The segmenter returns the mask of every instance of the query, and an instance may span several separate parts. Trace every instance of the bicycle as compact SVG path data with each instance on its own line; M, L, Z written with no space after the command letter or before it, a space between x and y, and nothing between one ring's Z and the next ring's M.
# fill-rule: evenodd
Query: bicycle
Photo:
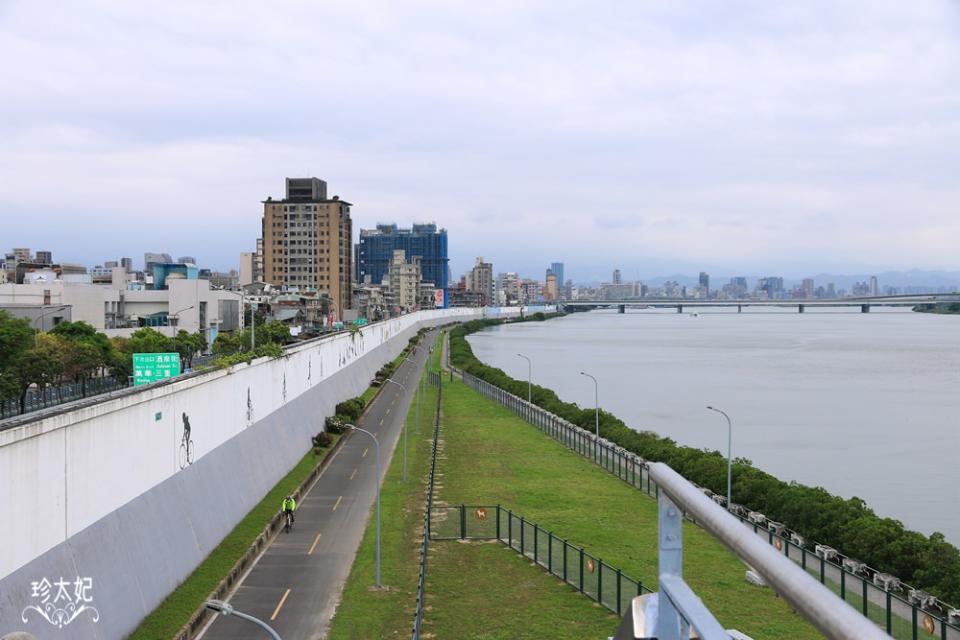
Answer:
M293 511L284 511L284 518L285 522L284 527L284 533L290 533L293 525Z

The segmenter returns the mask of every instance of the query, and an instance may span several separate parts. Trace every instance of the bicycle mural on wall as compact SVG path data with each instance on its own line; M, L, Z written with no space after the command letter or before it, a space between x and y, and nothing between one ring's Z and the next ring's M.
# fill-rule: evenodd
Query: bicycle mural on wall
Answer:
M183 432L179 450L179 466L181 470L192 464L193 460L194 444L191 435L191 427L188 416L185 412L182 414L183 428Z

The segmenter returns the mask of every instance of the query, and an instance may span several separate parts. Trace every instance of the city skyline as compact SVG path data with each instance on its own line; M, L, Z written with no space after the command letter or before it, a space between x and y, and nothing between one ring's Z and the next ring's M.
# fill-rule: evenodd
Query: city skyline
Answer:
M955 242L960 233L952 171L960 153L957 4L942 2L914 5L860 0L840 6L818 1L797 8L743 1L720 7L623 5L589 13L549 5L454 7L310 7L284 12L247 4L241 10L171 3L145 24L137 7L110 2L94 7L61 7L58 21L42 19L35 4L7 3L0 14L5 53L0 76L19 91L0 107L4 144L0 151L0 205L8 238L90 264L103 260L94 238L108 237L129 256L163 249L202 256L211 268L228 270L256 236L260 200L275 192L278 175L322 175L353 203L356 228L374 228L377 222L436 221L451 233L451 269L463 273L476 255L527 273L539 272L561 246L569 272L602 279L612 255L626 274L764 271L800 278L817 271L868 273L892 269L956 269ZM316 23L338 25L322 40L310 37ZM344 88L347 100L329 100L329 85ZM277 100L287 87L296 87L296 100ZM54 175L61 197L45 198Z

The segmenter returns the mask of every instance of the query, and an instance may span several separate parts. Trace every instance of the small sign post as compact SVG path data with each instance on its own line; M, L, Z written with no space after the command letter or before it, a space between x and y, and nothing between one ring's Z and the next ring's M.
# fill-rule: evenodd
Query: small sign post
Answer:
M133 353L133 377L135 386L146 384L180 375L180 355L176 353Z

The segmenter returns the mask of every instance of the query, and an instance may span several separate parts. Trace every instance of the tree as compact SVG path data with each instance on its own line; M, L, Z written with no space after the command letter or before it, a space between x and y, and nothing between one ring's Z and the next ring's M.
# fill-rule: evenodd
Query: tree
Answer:
M184 330L178 330L176 338L176 350L185 362L187 367L192 367L193 359L197 353L204 351L207 347L207 343L206 338L203 332L189 333Z
M13 317L5 311L0 310L0 371L6 371L21 353L32 346L34 337L34 332L28 320Z
M242 334L221 332L217 335L212 347L213 353L218 356L233 355L241 350L241 344Z
M126 344L127 353L131 355L134 353L162 353L175 351L172 347L172 340L154 329L146 327L138 330L131 335Z
M62 370L62 363L47 351L39 348L34 348L21 352L15 363L15 374L17 378L20 406L21 413L25 411L26 398L29 388L35 383L40 389L56 380Z

